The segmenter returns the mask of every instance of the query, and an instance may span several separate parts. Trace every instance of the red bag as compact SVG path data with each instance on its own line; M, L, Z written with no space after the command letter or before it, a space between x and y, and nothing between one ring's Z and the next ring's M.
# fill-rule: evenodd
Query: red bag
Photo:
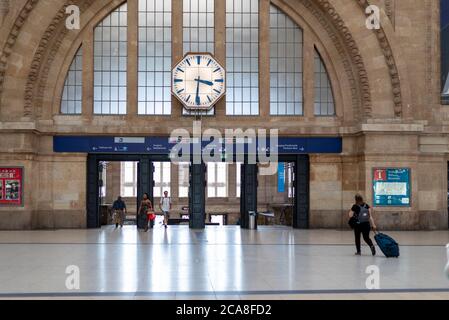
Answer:
M152 221L155 220L156 216L153 212L149 212L147 213L148 219L148 220Z

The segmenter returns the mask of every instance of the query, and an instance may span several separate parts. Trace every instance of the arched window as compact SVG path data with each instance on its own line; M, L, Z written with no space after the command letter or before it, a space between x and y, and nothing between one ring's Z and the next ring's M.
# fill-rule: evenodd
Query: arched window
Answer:
M184 54L188 52L208 52L214 54L214 24L215 26L214 17L214 0L183 0L183 42Z
M138 70L139 74L138 87L138 113L141 115L171 115L171 82L172 50L172 40L171 36L172 28L171 14L172 10L172 0L139 0L139 57Z
M227 76L226 115L259 115L259 59L259 0L226 0L226 54Z
M73 59L68 72L66 78L63 91L61 103L61 114L82 114L82 48L80 47L77 52Z
M303 32L290 18L273 5L271 5L270 10L270 115L303 115L303 87L302 83L303 73L303 62L302 58L303 44Z
M127 113L126 103L127 105L127 4L125 3L115 10L109 15L95 28L94 35L94 113L103 115L118 114L122 115Z
M315 49L314 65L315 71L315 77L314 81L315 85L315 100L314 107L316 116L331 116L335 115L335 111L334 100L332 89L327 70L318 51Z
M270 98L262 104L269 105L269 115L274 116L300 116L305 114L303 100L314 101L314 107L307 111L317 116L335 116L335 102L328 71L315 43L303 44L314 37L303 37L304 31L294 20L274 5L260 7L259 0L200 0L137 0L131 3L124 2L104 18L93 30L93 80L88 71L84 75L94 87L86 88L87 92L93 91L93 115L124 115L131 112L140 115L172 115L171 76L174 55L179 56L188 52L207 52L227 57L222 63L226 66L226 116L259 116L259 98L266 99L267 95L260 95L259 88L259 63L268 63L268 61L259 62L259 41L265 46L270 46L269 56ZM60 114L78 115L82 113L83 90L82 50L86 60L92 50L90 42L84 42L76 54L66 76L60 107ZM313 79L307 79L314 82L314 90L303 91L304 67L314 69ZM314 65L304 66L303 50L314 47ZM207 112L194 112L183 110L183 115L215 116L215 107ZM259 14L269 17L269 29L259 30ZM172 46L173 30L180 30L175 39L182 39L182 46ZM128 79L137 79L137 88L128 87ZM133 41L128 41L128 22L132 31L137 29L137 35L129 34ZM225 21L216 17L218 9L223 10ZM225 42L225 46L217 45L216 34ZM127 105L137 98L137 105ZM222 38L221 31L226 31L225 39ZM138 66L128 70L127 65ZM128 52L138 53L128 57ZM215 26L219 20L223 25ZM217 26L220 33L215 34Z

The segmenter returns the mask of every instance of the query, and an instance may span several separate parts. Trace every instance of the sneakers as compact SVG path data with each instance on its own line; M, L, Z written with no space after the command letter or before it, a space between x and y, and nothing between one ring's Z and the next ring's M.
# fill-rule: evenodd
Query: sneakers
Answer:
M164 225L165 229L167 229L167 225L165 223Z
M356 252L355 255L357 256L361 256L361 252Z

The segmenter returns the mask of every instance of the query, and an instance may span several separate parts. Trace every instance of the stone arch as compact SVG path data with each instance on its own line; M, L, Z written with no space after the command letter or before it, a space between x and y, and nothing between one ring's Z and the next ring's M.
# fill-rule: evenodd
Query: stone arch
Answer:
M392 26L393 20L392 6L391 1L387 1L386 4L387 13L381 12L386 16L381 19L382 23L380 29L373 29L373 31L376 35L387 65L389 72L392 89L394 104L394 110L395 116L399 118L404 116L404 109L403 111L404 99L408 102L408 97L409 91L404 88L408 84L402 85L402 83L408 82L402 77L401 79L401 74L407 74L405 65L398 63L399 59L397 59L398 51L401 51L399 47L394 47L394 50L392 44L395 37ZM358 3L363 11L364 13L368 6L372 4L370 0L357 0Z
M346 75L351 86L352 103L355 116L361 112L361 118L370 118L372 111L371 97L368 74L356 42L352 36L350 31L336 10L328 0L299 0L299 2L317 18L321 25L326 30L340 53L345 70ZM90 0L85 1L73 0L68 0L58 12L42 37L30 70L25 88L24 116L31 117L42 112L42 93L48 89L47 82L48 73L55 56L61 54L60 47L66 35L62 29L64 13L67 5L80 2L82 8L88 8L96 1ZM395 106L395 116L402 117L402 88L395 56L390 44L392 35L383 29L376 31L376 35L386 59L390 73ZM8 58L11 53L18 34L29 14L40 0L28 0L17 17L6 41L0 59L0 100L2 95L5 72ZM291 7L286 0L273 0L272 2L278 6ZM112 0L103 7L115 7L124 1ZM362 10L369 4L367 0L357 0Z

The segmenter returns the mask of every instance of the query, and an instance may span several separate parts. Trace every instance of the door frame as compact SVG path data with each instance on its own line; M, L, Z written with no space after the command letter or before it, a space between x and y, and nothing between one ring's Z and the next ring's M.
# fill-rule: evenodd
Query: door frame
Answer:
M139 162L137 205L139 205L141 196L145 192L150 195L150 199L154 204L153 189L154 184L153 177L153 162L170 162L170 155L134 154L95 154L88 154L87 160L86 199L86 222L87 228L101 228L99 205L99 197L98 193L99 187L98 182L99 178L98 165L100 161L115 161L119 162L130 161ZM309 229L310 203L310 162L309 155L305 154L296 154L294 155L279 155L278 162L295 162L295 197L293 215L293 228L298 229ZM249 217L247 212L241 212L241 221L249 221ZM246 194L243 192L240 202L245 201ZM449 179L449 168L448 170L448 181Z
M310 205L310 159L308 154L295 154L291 155L278 155L278 162L286 162L294 163L294 186L295 192L294 197L293 216L292 227L296 229L309 229ZM241 189L240 206L241 210L240 214L241 226L243 228L248 228L249 220L249 211L254 210L254 202L255 206L257 210L257 192L246 192L246 186L244 186L243 176L245 172L244 168L245 164L242 164L241 174ZM254 180L250 176L248 180L250 190L254 185ZM248 195L252 195L253 199L247 199ZM256 189L258 184L256 180Z
M100 154L94 153L92 154L88 154L87 159L86 197L86 228L100 228L101 226L99 206L99 168L98 166L100 161L121 162L138 162L137 193L137 210L140 203L141 197L144 193L148 193L153 204L154 203L153 190L154 183L153 178L154 169L153 162L166 162L171 160L168 155L133 154Z

